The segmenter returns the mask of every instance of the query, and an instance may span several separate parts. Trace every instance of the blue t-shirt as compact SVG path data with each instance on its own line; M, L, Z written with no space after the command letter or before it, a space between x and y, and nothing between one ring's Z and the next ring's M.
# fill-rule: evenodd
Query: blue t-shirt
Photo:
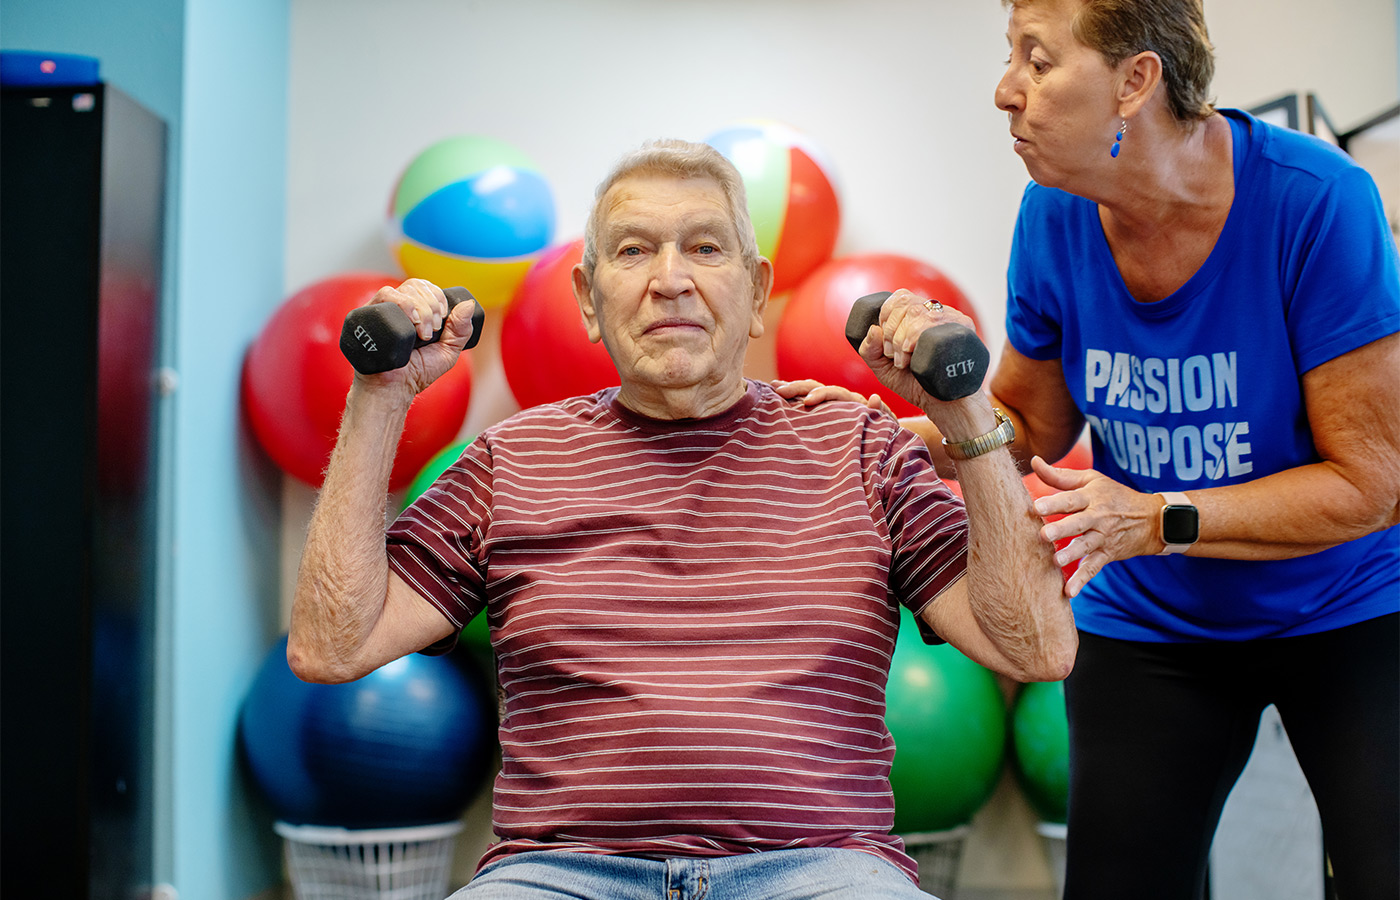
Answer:
M1400 283L1396 249L1372 178L1345 154L1316 138L1266 124L1240 111L1224 110L1234 138L1235 197L1223 231L1206 262L1178 291L1158 303L1139 303L1126 290L1103 232L1095 202L1032 183L1025 192L1015 231L1008 277L1007 333L1012 346L1032 360L1061 360L1069 390L1091 427L1095 469L1139 491L1193 490L1241 483L1319 460L1308 426L1300 376L1316 366L1400 329ZM1270 562L1151 556L1113 562L1091 580L1074 604L1079 627L1103 636L1146 641L1237 640L1316 633L1395 611L1400 603L1400 528L1392 528L1310 556Z

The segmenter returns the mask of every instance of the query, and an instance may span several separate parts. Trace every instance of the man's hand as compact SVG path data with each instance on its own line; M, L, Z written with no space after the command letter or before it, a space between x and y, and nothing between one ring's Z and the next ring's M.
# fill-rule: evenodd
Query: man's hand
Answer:
M909 369L918 340L928 328L952 323L975 331L975 324L972 319L954 308L942 305L902 289L892 293L881 305L879 323L870 328L859 348L859 353L882 383L907 401L928 412L930 405L943 402L928 393Z
M380 288L369 304L394 303L408 315L420 339L429 340L438 329L442 329L441 339L414 350L405 367L371 375L356 373L356 380L362 386L378 389L399 388L410 392L415 396L452 368L474 333L471 320L476 301L458 303L450 312L446 296L439 287L423 279L410 278L398 286Z

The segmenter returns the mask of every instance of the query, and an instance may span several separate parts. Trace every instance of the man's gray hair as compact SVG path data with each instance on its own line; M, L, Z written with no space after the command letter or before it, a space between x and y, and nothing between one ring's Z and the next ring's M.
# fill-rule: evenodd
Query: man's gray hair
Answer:
M748 209L744 182L739 172L725 156L709 145L672 139L664 139L647 143L621 158L609 174L596 188L594 204L585 228L582 264L591 277L598 260L597 233L602 219L602 202L608 191L622 179L641 173L656 174L685 178L706 178L715 181L723 190L740 242L740 253L752 276L757 277L759 253Z

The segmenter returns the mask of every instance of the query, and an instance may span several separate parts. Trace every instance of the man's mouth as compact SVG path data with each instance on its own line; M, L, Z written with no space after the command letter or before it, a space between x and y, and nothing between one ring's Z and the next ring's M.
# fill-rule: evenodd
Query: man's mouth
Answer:
M672 317L659 320L650 324L643 332L649 334L661 331L679 329L702 329L699 324L690 320Z

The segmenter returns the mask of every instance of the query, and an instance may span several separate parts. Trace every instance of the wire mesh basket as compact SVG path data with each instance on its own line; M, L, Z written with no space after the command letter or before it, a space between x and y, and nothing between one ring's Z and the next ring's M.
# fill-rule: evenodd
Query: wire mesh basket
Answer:
M1055 883L1055 897L1062 897L1064 892L1067 833L1067 826L1061 823L1041 822L1035 827L1041 838Z
M943 831L902 834L906 853L917 862L919 868L920 888L925 892L945 900L953 900L966 839L971 829L970 825L964 825Z
M464 826L459 822L413 827L357 830L276 822L273 829L284 838L288 871L296 900L441 900L447 895L456 836Z

